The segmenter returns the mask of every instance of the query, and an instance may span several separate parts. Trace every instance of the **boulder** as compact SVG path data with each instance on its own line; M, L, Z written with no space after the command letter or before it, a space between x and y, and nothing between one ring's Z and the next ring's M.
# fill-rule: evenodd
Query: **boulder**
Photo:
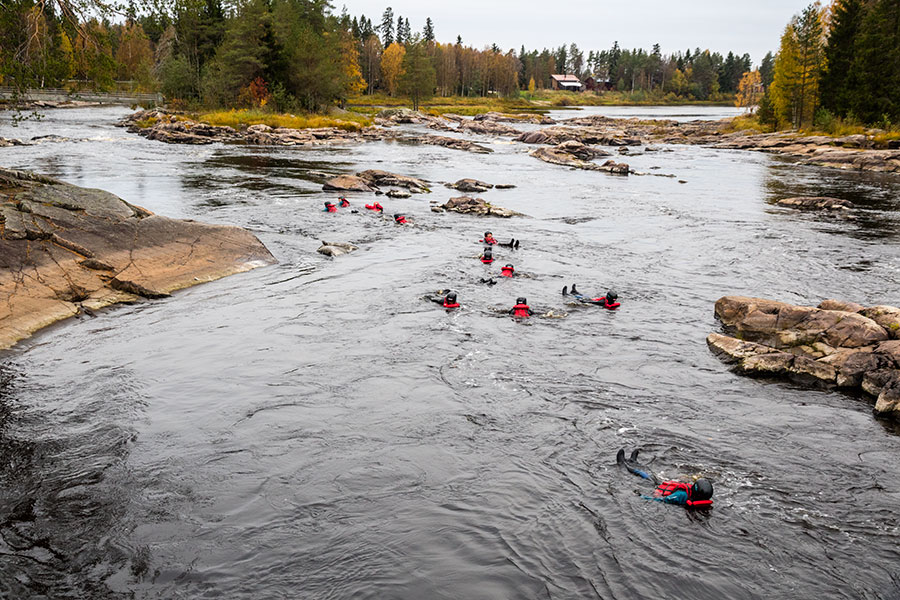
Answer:
M716 302L715 313L727 330L734 332L744 339L782 349L804 345L811 345L820 342L832 347L852 348L865 346L888 339L888 333L874 321L856 313L797 306L763 299L727 295Z
M448 202L435 208L446 211L483 216L490 216L507 218L514 216L520 216L520 214L510 210L494 206L480 198L474 198L466 196L451 198Z
M517 136L521 134L520 130L514 127L500 123L496 121L484 120L479 121L473 120L466 120L459 123L457 130L472 133L488 135L503 136Z
M358 176L350 175L340 175L326 181L323 185L323 191L329 191L352 192L371 192L376 191L374 187L370 186L368 181Z
M397 199L403 199L411 197L411 193L407 190L395 189L390 189L386 194L387 197Z
M424 180L380 170L369 169L356 175L370 186L377 188L382 186L386 187L391 186L407 188L412 193L423 193L430 192L428 185Z
M569 140L552 147L542 147L532 150L529 154L534 157L552 164L587 170L604 171L612 173L627 175L630 171L629 165L622 163L616 163L610 160L600 165L589 160L596 156L604 156L608 154L600 150L593 149L577 141Z
M821 302L817 307L824 310L834 310L859 313L864 307L861 305L856 303L832 299L828 299Z
M322 241L320 246L317 250L318 253L332 257L348 254L358 249L358 247L352 244L343 242L330 242Z
M886 330L892 339L900 339L900 309L890 306L880 305L863 309L857 312L868 318L875 322Z
M714 333L708 336L707 343L711 350L728 362L736 363L738 371L746 374L788 377L808 385L823 385L862 391L877 397L876 413L900 419L900 341L888 333L900 318L900 309L889 306L863 307L859 304L837 300L824 300L817 308L798 306L766 299L738 296L725 296L716 302L715 313L727 332L736 337Z
M793 197L776 201L776 205L801 209L826 210L848 210L852 208L852 203L846 200L827 197Z
M765 354L769 354L777 352L775 349L764 345L748 342L722 334L712 333L707 338L707 343L710 349L721 358L729 362L736 362L754 356Z
M884 383L878 396L876 402L874 409L876 414L880 416L889 417L895 420L900 420L900 373L896 372Z
M446 187L460 191L470 193L470 192L479 193L484 192L494 187L493 185L482 181L467 178L465 179L461 179L451 184L446 184Z
M119 302L134 302L140 297L155 298L164 297L175 290L276 262L268 250L250 233L237 227L217 226L162 217L104 191L82 188L31 173L0 169L0 309L0 348L5 348L54 322L76 314L83 309L95 309Z

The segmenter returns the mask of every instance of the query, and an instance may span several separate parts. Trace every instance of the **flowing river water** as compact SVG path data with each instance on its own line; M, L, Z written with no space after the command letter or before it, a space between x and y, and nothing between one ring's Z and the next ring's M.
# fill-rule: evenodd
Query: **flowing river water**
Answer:
M127 109L49 110L43 121L0 127L0 137L59 135L72 139L0 150L0 164L107 190L163 215L248 227L270 248L280 264L178 292L167 299L114 308L54 326L0 355L0 596L11 598L693 598L900 598L900 438L896 427L872 417L872 400L735 375L706 349L705 336L718 329L712 305L721 295L742 294L812 305L829 296L867 304L900 304L900 178L798 165L773 155L669 145L624 159L647 176L621 177L548 165L528 156L526 145L482 137L493 155L390 142L314 149L227 145L175 146L145 140L112 125ZM479 195L528 216L506 220L431 213L428 202L460 194L434 183L432 194L382 202L389 213L404 212L413 224L403 227L364 211L321 212L326 195L309 171L351 173L372 167L441 182L467 177L518 186ZM700 514L642 499L643 482L616 467L615 453L638 446L654 471L671 478L702 472L715 483L715 508ZM858 203L852 220L775 208L770 201L794 195L831 195ZM616 313L565 304L559 290L575 281L582 291L617 290L622 306ZM494 267L480 264L478 240L485 230L522 240L518 252L498 248ZM568 315L517 322L503 314L522 295L538 311ZM463 309L448 313L421 298L443 287L458 290ZM360 251L332 260L314 252L322 240L357 242ZM523 276L483 286L508 261ZM704 114L679 107L652 114ZM354 208L375 197L350 194Z

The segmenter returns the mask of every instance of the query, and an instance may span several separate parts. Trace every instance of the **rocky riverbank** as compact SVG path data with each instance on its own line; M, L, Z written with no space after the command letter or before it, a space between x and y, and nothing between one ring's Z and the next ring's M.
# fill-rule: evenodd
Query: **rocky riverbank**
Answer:
M734 364L737 371L743 374L789 378L811 386L831 386L851 390L860 390L876 398L875 413L900 421L900 309L890 306L864 307L858 304L828 299L815 307L806 307L770 300L737 296L725 296L715 303L715 313L728 335L713 333L707 337L708 346L722 358Z
M376 125L352 132L337 128L301 129L273 128L266 125L252 125L240 130L197 122L161 109L133 113L119 124L147 138L169 143L200 144L231 142L266 145L306 146L388 140L434 145L478 153L491 153L491 148L464 138L405 132L395 129L400 124L418 124L437 130L473 135L508 138L521 143L557 147L551 150L532 152L535 157L566 166L592 169L582 157L558 156L561 144L575 142L591 147L623 148L649 145L653 143L702 145L716 148L759 151L789 156L804 164L865 171L900 173L900 141L894 140L878 146L873 136L855 135L838 138L823 136L803 136L793 132L761 133L753 131L729 131L729 120L686 122L611 118L597 115L578 117L557 122L539 115L507 115L500 113L487 113L472 119L450 114L439 117L405 109L389 109L381 112L374 119ZM515 125L524 123L550 125L539 130L523 131ZM622 168L617 166L600 170L622 173ZM605 150L593 148L594 155L601 155Z
M268 250L250 233L237 227L209 225L158 216L102 190L81 188L39 175L0 168L0 349L7 348L38 330L59 320L113 304L167 296L172 291L276 262Z

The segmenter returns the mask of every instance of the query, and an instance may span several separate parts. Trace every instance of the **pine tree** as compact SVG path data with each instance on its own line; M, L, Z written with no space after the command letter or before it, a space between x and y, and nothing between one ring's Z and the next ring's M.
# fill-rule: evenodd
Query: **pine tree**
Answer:
M433 23L430 17L427 17L423 31L423 37L426 42L431 42L435 41L435 36L434 32Z
M387 7L383 13L382 22L379 28L381 36L381 40L383 47L388 48L394 41L393 18L394 14L391 7Z
M774 75L774 70L775 58L772 52L768 52L762 60L759 70L764 88L768 89L772 83Z
M830 29L825 50L825 67L821 82L821 97L823 107L840 116L846 116L851 106L851 88L855 87L853 67L856 53L856 43L865 13L863 0L837 0L833 6Z
M435 70L431 60L426 50L424 41L416 35L409 43L402 61L403 68L399 83L401 92L405 95L409 96L413 103L413 110L418 110L420 101L432 97L436 83Z
M406 43L408 39L405 30L403 16L397 16L396 35L396 42L402 45Z

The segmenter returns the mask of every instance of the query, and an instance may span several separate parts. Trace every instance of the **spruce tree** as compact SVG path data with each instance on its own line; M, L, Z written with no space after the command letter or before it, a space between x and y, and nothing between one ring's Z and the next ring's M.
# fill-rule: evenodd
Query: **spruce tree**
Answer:
M867 122L887 125L884 121L900 122L900 45L900 2L896 0L879 0L870 10L863 20L857 42L854 63L854 77L858 78L858 83L851 88L851 104L855 114Z
M854 70L857 40L865 13L865 6L862 0L839 0L834 5L831 21L831 26L825 50L826 66L822 76L821 87L821 102L823 107L842 117L846 117L851 108L852 91L858 84Z
M427 17L423 31L423 37L426 42L431 42L435 41L435 36L434 32L433 23L430 17Z
M385 48L394 42L393 18L394 14L391 7L387 7L383 13L382 22L379 28L380 30L382 44Z

